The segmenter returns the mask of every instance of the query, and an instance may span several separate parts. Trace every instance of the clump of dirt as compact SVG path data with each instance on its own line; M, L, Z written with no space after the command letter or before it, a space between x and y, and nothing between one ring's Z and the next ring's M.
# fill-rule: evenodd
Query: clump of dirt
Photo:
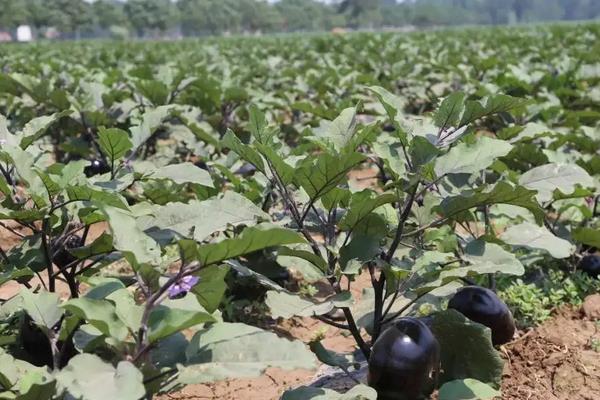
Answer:
M600 323L584 319L580 311L573 308L564 308L557 311L555 316L541 326L524 334L518 339L503 348L504 356L506 360L502 390L504 400L600 400Z

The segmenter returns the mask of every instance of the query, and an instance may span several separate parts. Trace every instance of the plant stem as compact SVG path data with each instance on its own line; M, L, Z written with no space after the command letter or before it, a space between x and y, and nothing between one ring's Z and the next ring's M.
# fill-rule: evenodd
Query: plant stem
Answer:
M44 218L42 225L42 231L41 235L42 239L42 244L47 268L48 280L48 290L51 292L55 292L56 289L55 284L55 277L53 273L53 265L49 243L48 237L49 225L49 218Z
M339 323L329 319L323 316L314 316L312 317L324 323L339 329L346 330L350 330L350 329L349 325Z

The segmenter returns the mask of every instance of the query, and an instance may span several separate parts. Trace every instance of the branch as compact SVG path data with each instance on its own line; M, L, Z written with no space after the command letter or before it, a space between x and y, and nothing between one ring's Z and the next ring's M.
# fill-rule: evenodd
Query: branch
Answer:
M408 197L404 204L404 208L400 216L400 219L396 230L396 234L394 239L389 249L387 254L385 255L384 260L389 263L392 259L398 247L403 236L403 233L406 221L408 220L413 204L415 200L417 191L419 185L417 182L414 186L410 192Z
M323 316L320 316L316 315L312 317L324 323L342 330L350 330L350 329L349 325L345 324L338 323Z

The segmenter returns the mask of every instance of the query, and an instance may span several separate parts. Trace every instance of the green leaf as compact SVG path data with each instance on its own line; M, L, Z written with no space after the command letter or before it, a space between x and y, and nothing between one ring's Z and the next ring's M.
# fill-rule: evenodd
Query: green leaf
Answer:
M473 122L478 119L491 115L509 111L526 105L529 101L525 99L517 98L502 94L499 94L487 97L481 101L467 101L465 104L465 108L460 121L460 126L465 126Z
M406 164L407 160L402 149L402 143L396 139L388 137L387 138L382 136L373 145L373 152L382 159L386 167L386 171L392 174L394 180L398 180L400 178L404 178L407 169Z
M67 366L56 374L56 378L60 387L64 388L73 398L84 400L104 400L108 399L137 400L144 397L146 393L143 383L143 374L131 363L127 361L120 361L116 368L105 362L96 355L88 354L79 354L70 360Z
M501 273L507 275L514 275L519 276L525 273L524 267L516 257L498 245L493 243L488 243L481 239L479 239L469 243L465 248L465 253L462 258L470 264L465 266L455 267L447 266L440 270L438 278L436 280L422 284L417 290L419 293L427 292L433 288L437 288L455 280L466 277L470 275L480 275Z
M522 247L530 249L539 249L547 251L552 257L560 259L569 257L575 251L575 246L568 241L555 236L547 228L538 226L527 222L510 227L500 235L500 239L506 243L518 247Z
M44 291L40 291L39 293L34 293L26 289L22 289L20 293L22 300L23 308L31 318L36 325L42 329L46 333L54 327L61 319L63 315L63 311L60 307L60 299L57 294Z
M226 266L218 266L214 265L202 269L197 275L200 279L199 283L194 286L191 293L195 294L198 301L207 312L211 314L217 310L224 296L227 286L225 279L230 268Z
M269 216L245 197L229 190L224 195L204 201L191 201L187 204L181 203L170 203L162 207L156 208L152 216L142 217L137 224L146 232L157 240L162 242L171 240L175 238L185 238L192 237L197 241L202 241L214 233L225 230L231 226L243 225L250 226L254 225L261 220L268 220Z
M323 120L318 128L314 130L315 135L326 144L327 147L334 151L341 152L346 146L352 142L352 139L356 132L357 121L356 120L356 109L355 107L344 109L337 118L332 121Z
M113 245L115 249L133 254L139 264L146 263L152 263L158 260L160 256L160 246L150 237L143 232L136 223L135 217L129 212L121 209L108 206L104 206L101 211L105 214L113 236Z
M9 264L16 269L21 269L26 267L36 272L40 272L47 269L47 262L41 234L37 234L23 238L21 242L7 252Z
M101 299L94 299L84 297L72 299L62 305L64 309L75 315L96 328L105 335L110 336L120 341L124 341L128 334L128 330L116 313L115 305L109 301Z
M351 198L349 208L344 216L337 226L343 231L351 231L368 215L376 209L385 204L391 203L397 200L397 196L392 193L386 193L378 195L374 192L370 190L365 190L353 194Z
M178 184L193 183L212 188L214 188L214 184L211 176L208 171L197 167L193 164L189 162L167 165L156 170L146 177L153 179L168 179Z
M273 317L288 319L294 316L307 317L326 314L332 310L335 306L345 307L351 305L351 294L348 292L343 292L335 295L320 303L305 299L297 295L283 291L276 291L272 290L267 292L265 303L269 308Z
M401 116L406 105L406 100L393 94L389 92L385 89L381 87L377 86L373 86L367 88L375 94L383 106L390 120L394 123L396 123L396 119Z
M551 163L534 168L524 173L519 179L519 184L529 189L536 190L538 193L536 197L541 202L546 202L551 200L555 190L558 190L564 194L569 194L573 192L578 184L584 187L594 186L593 180L585 170L576 164L557 164Z
M243 144L233 131L228 130L224 136L221 142L222 148L228 148L235 153L241 158L254 166L261 172L265 175L265 166L263 160L258 152L251 147L247 145Z
M206 266L218 263L263 249L271 247L297 243L305 243L305 239L297 232L287 229L274 227L271 225L259 226L252 228L246 228L240 236L232 239L226 239L217 243L202 245L198 246L196 250L196 258L202 265Z
M462 143L454 147L447 153L436 160L435 169L436 175L441 176L447 174L461 174L466 173L470 174L482 171L491 165L497 158L505 156L512 150L513 146L506 142L482 136L472 145Z
M251 133L253 138L259 143L265 145L271 145L271 142L274 136L277 131L275 129L267 130L267 122L265 114L258 109L255 105L251 105L249 109L249 129Z
M99 137L98 144L100 149L109 159L112 164L126 155L126 153L134 146L129 138L128 133L120 129L116 128L104 129L106 128L100 127L98 137Z
M337 353L333 351L326 349L323 345L321 341L316 342L314 341L309 343L309 346L311 350L317 357L319 361L327 365L337 367L347 371L355 365L356 365L354 356L351 354L345 354Z
M181 368L178 380L181 384L202 383L211 382L230 378L251 377L259 376L264 370L270 367L281 368L287 370L300 369L311 369L316 367L316 361L314 355L300 341L291 341L279 337L275 334L248 325L237 323L215 323L196 333L192 339L186 351L187 361L187 366Z
M280 247L278 251L278 256L283 256L299 258L307 261L313 265L318 269L318 275L321 276L326 272L328 267L326 261L321 257L308 250L295 249L287 247Z
M119 194L94 188L88 185L74 185L66 187L67 195L70 201L93 201L105 205L118 208L126 211L128 208L127 202Z
M475 379L468 378L466 379L460 379L445 383L439 390L439 400L491 400L502 395L501 393L488 385Z
M166 105L164 106L160 106L150 110L143 114L139 123L140 124L134 126L129 129L131 133L131 141L133 145L133 151L136 152L158 129L162 124L164 120L170 116L174 108L172 105Z
M354 167L365 159L364 155L357 153L351 153L339 156L335 156L331 154L323 153L316 158L302 163L300 167L296 170L296 179L309 196L312 201L315 201L333 189L339 184L346 179L346 174Z
M573 240L584 244L590 246L600 248L600 230L596 229L588 228L578 228L573 231L572 236Z
M178 332L199 324L216 321L214 317L208 313L200 311L194 311L172 308L164 305L160 305L152 310L148 323L149 329L148 336L150 344Z
M56 113L49 116L43 116L32 119L26 124L21 132L17 135L20 139L20 147L24 150L28 148L31 144L43 136L51 126L63 117L70 114L70 111L64 111L66 112Z
M481 206L497 204L509 204L525 208L532 212L535 217L538 224L542 224L545 214L533 197L537 193L520 186L513 186L505 182L500 182L490 189L485 187L478 189L467 194L462 194L458 196L448 197L443 200L439 207L444 216L449 217L453 217L465 211Z
M444 99L434 116L434 123L441 129L445 129L451 127L457 127L459 123L464 107L464 103L466 95L460 92L457 92L450 95Z
M49 400L53 398L55 391L56 381L51 377L49 373L40 368L39 370L31 370L24 374L19 380L18 389L19 394L16 398L16 400Z
M455 310L447 310L433 315L430 327L439 342L441 351L441 372L440 381L444 383L459 379L472 378L491 385L498 386L501 380L503 368L503 362L498 353L492 345L490 328L471 321Z
M101 235L88 245L73 249L70 249L69 252L76 257L80 259L86 259L111 252L113 249L113 237L103 232Z
M350 390L343 394L338 393L332 390L308 386L304 386L284 392L281 400L377 400L377 393L374 389L364 385L356 385Z

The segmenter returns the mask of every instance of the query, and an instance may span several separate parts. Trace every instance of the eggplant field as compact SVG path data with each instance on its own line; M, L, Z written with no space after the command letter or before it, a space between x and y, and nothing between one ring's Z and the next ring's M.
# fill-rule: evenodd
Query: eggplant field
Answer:
M167 41L46 41L0 44L0 399L41 400L247 399L252 400L478 400L600 400L600 26L597 22L513 27L481 27L409 32L353 32L221 37Z

